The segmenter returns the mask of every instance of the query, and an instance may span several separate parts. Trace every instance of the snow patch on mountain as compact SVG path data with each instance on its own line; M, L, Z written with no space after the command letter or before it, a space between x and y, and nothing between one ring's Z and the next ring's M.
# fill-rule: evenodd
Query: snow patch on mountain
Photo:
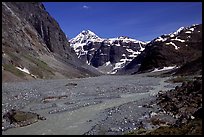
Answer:
M158 37L158 38L153 41L157 42L155 41L159 41L163 42L167 40L167 38Z
M180 27L177 31L172 34L177 35L184 29L184 28L185 27Z
M170 70L176 68L178 68L176 65L174 66L164 67L161 69L156 68L152 71L150 72L157 72L161 71Z
M112 63L109 61L105 63L105 66L108 66Z
M193 33L191 31L187 31L184 33L188 34Z
M132 42L135 43L139 43L146 44L146 42L144 42L130 38L126 36L119 36L121 37L113 38L109 38L108 41L112 44L116 41L120 41L126 43Z
M17 67L16 66L17 69L28 74L30 74L29 70L25 68L21 69L23 68Z
M173 45L176 50L177 50L181 47L176 46L176 44L172 42L168 42L170 43L166 43L166 45Z
M178 39L177 36L175 39L171 39L174 41L185 42L185 40Z
M36 76L30 73L28 69L24 67L23 69L19 67L16 67L17 69L32 76L32 77L37 78Z

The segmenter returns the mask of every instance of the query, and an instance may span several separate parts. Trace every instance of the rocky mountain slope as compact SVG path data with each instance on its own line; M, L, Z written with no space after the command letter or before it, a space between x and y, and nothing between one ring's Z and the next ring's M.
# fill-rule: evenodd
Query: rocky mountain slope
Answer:
M115 38L112 38L106 39L98 37L95 33L89 30L84 30L74 38L70 40L71 47L73 47L74 51L75 51L79 58L88 64L93 66L104 72L114 74L120 69L133 60L138 55L143 51L146 44L145 42L140 41L123 36Z
M81 61L77 58L75 53L70 49L69 43L65 35L61 29L59 25L49 14L45 9L42 3L32 2L2 2L2 74L3 72L2 79L4 81L11 81L32 79L36 79L59 78L63 78L67 77L70 78L77 77L94 76L100 74L99 72L92 67L87 65Z
M202 24L198 25L193 25L189 27L182 27L176 31L176 32L165 35L163 35L153 40L145 46L145 50L138 56L135 58L127 65L120 71L120 74L129 73L134 73L150 71L154 70L156 68L161 68L171 66L179 66L179 67L185 64L195 60L201 57L202 57Z
M183 75L181 76L190 75L202 75L202 57L203 56L199 57L196 59L192 61L188 62L187 63L183 65L177 70L176 71L174 75Z

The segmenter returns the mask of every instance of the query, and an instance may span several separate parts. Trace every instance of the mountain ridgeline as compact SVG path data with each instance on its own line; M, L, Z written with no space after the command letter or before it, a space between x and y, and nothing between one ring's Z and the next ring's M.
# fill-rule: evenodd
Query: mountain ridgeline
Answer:
M37 79L70 78L96 76L103 74L132 74L145 72L154 70L156 68L161 68L171 66L177 66L186 72L188 72L189 64L194 64L200 68L194 67L193 71L202 72L201 66L202 48L202 24L197 25L193 25L189 27L182 27L173 33L163 35L149 42L145 42L131 38L127 36L120 36L116 38L101 38L93 32L89 30L84 30L74 38L68 40L57 22L48 13L42 3L36 2L2 2L2 78L3 82L18 81Z
M134 59L139 54L144 50L145 42L140 41L123 36L115 38L112 38L106 39L98 37L96 34L89 30L84 30L74 38L70 40L70 45L72 46L75 51L78 57L79 58L88 64L93 66L97 68L101 71L105 73L115 74L118 70L122 68Z
M193 25L189 27L182 27L176 31L176 32L165 35L163 35L153 40L144 47L146 47L144 51L136 58L130 63L123 68L123 72L139 73L143 72L150 71L156 68L161 68L167 66L175 66L175 65L180 67L187 63L194 61L202 57L202 24L198 25ZM202 70L202 68L197 68L196 72Z
M155 69L161 69L165 67L170 67L174 66L178 68L182 67L184 65L188 64L192 61L198 63L194 65L200 66L195 71L201 74L202 70L200 61L202 56L202 24L198 24L188 27L181 27L176 31L172 33L163 35L154 39L149 42L144 42L122 36L123 37L104 39L99 37L95 34L89 30L83 31L78 35L74 38L70 40L71 46L75 51L79 58L88 64L93 66L101 70L105 73L112 74L133 74L147 72L152 71ZM190 69L190 67L187 68Z

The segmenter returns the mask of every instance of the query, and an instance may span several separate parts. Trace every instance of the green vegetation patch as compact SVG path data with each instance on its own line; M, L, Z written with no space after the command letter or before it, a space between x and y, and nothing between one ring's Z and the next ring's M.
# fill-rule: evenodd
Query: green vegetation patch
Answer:
M32 55L25 55L27 54L23 55L24 57L35 64L39 67L45 69L49 71L51 71L51 68L46 64L48 63L44 63L46 62L40 60L36 58L31 56Z
M5 70L10 72L19 77L24 77L25 75L25 73L17 69L17 68L10 64L3 64L3 66Z
M40 77L41 78L45 78L47 77L44 77L48 75L56 75L52 72L55 71L46 64L48 63L45 63L45 62L41 60L31 56L31 55L26 54L24 55L23 55L26 59L35 64L36 66L31 67L30 70L31 73ZM46 75L44 76L44 73Z

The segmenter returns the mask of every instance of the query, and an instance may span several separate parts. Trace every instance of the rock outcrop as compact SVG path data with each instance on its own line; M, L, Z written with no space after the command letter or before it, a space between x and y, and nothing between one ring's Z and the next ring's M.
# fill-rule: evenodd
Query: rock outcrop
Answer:
M159 105L167 112L171 113L172 114L178 118L177 124L188 122L186 121L190 119L201 118L200 116L201 116L200 112L202 109L202 78L196 78L196 80L191 81L187 82L183 82L182 86L178 87L178 86L174 89L169 91L163 92L165 93L161 92L162 93L158 94L157 103Z

